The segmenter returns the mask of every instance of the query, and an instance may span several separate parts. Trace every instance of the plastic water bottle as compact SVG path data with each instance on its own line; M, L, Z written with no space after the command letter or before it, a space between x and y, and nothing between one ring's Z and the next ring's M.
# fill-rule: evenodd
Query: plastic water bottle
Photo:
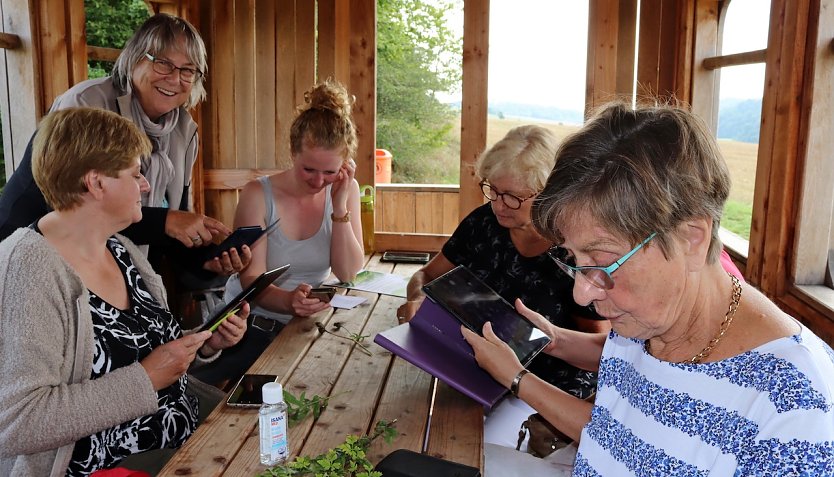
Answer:
M260 455L260 462L265 465L272 466L283 463L287 459L289 452L287 429L287 406L284 402L282 384L275 382L263 384L262 391L262 397L263 403L259 411Z
M375 227L374 218L374 187L369 185L365 185L360 188L360 207L363 242L364 251L369 254L374 251L374 231Z

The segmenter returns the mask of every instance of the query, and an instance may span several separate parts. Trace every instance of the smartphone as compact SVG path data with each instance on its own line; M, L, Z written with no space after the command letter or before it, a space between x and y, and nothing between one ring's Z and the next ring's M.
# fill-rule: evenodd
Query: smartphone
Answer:
M382 254L381 261L383 262L406 263L411 263L424 264L429 262L430 258L430 254L427 252L417 252L395 251L387 251Z
M277 375L261 374L245 374L238 382L226 400L226 404L230 406L256 408L260 407L262 403L262 388L264 384L277 381Z
M323 302L330 302L335 295L336 291L336 287L318 287L311 290L308 296L312 298L317 298Z

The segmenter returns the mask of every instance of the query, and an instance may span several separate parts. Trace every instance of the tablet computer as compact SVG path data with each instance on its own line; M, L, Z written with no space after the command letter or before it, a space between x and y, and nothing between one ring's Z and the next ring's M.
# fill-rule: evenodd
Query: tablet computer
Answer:
M199 331L203 331L208 330L213 332L225 319L239 311L244 301L250 302L253 300L289 268L289 264L283 266L263 273L228 303L217 311L200 327Z
M423 286L423 290L429 298L440 305L465 326L481 335L483 326L487 322L491 322L495 334L512 348L522 365L526 366L551 341L549 337L516 311L513 306L466 268L459 266Z
M272 231L277 225L278 220L265 228L258 226L250 226L240 227L236 229L219 244L211 244L202 249L203 258L203 262L207 261L219 256L233 248L239 250L244 245L251 246L264 235Z

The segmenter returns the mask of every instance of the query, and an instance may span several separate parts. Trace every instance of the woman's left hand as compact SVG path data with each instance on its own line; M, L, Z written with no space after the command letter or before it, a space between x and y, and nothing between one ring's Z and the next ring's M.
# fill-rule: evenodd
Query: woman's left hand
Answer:
M491 323L487 322L483 328L483 337L461 325L461 331L465 339L473 348L478 365L486 371L497 381L502 385L509 388L514 378L523 368L516 355L508 345L494 334Z
M240 254L236 248L232 248L227 252L223 252L220 256L209 260L204 263L203 268L219 275L228 276L243 271L251 262L252 258L252 254L248 245L242 245Z
M202 356L211 356L220 350L228 348L236 344L241 340L245 333L247 328L247 320L250 310L249 304L245 302L241 309L235 314L230 316L213 332L211 336L203 345L200 351Z
M347 205L350 189L350 185L354 179L356 170L356 162L352 159L350 159L341 166L338 179L332 184L331 193L332 201L334 210L349 210Z

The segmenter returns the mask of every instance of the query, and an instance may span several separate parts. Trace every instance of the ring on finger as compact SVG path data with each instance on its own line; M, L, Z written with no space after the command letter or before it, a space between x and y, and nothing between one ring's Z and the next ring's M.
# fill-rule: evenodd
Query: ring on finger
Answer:
M199 236L195 236L190 238L192 242L196 244L196 243L200 243L202 240L203 239Z

